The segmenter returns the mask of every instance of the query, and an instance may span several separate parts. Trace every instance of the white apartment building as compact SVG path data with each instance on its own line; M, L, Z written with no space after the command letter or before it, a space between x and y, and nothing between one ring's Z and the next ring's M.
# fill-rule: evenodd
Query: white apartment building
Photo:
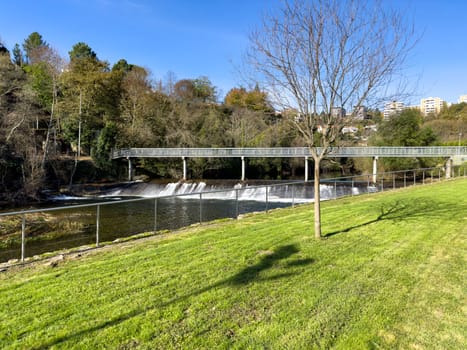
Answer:
M420 109L421 113L425 116L432 114L436 114L440 113L445 102L445 101L437 97L430 97L422 99L421 100L420 105Z
M384 120L388 120L391 116L394 116L400 114L404 109L404 103L399 101L393 101L385 103L385 104L383 112L383 116Z
M461 95L459 98L459 103L467 103L467 94L465 95Z

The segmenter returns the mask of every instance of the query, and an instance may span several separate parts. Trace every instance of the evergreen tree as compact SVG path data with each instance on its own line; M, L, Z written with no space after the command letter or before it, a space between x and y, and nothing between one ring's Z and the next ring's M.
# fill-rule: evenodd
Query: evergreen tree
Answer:
M25 39L23 44L23 48L25 55L25 61L27 64L34 63L34 51L39 48L48 46L48 44L43 40L42 35L37 32L33 32Z
M23 66L23 54L18 43L16 43L14 47L12 52L13 56L13 62L20 67Z

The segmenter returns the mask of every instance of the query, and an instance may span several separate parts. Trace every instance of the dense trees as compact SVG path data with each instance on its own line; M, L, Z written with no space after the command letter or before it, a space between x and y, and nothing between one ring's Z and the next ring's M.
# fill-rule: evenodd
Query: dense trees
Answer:
M0 55L0 183L0 199L18 200L22 198L37 198L37 190L42 184L44 172L41 161L41 153L36 144L36 131L44 116L44 112L41 110L27 77L26 73L19 67L12 63L8 51L3 51Z
M450 145L455 145L466 144L464 140L467 138L467 103L460 103L458 104L454 104L442 110L439 116L431 116L426 120L425 125L431 127L439 139Z
M372 140L372 144L379 146L427 146L432 145L437 141L437 137L431 127L422 125L423 118L418 110L412 109L406 109L399 116L394 116L388 120L381 123L377 134L375 134ZM432 165L433 160L421 158L383 158L380 162L386 170L407 169Z

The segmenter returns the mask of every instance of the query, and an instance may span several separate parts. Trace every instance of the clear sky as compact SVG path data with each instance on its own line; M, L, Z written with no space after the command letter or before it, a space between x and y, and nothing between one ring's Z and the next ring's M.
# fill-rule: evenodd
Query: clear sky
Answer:
M163 79L169 70L179 79L206 76L225 94L232 88L242 84L236 69L248 44L248 33L256 27L263 13L278 6L280 0L0 0L0 38L11 51L15 43L22 44L25 38L34 31L40 32L44 40L66 57L74 44L84 41L96 52L99 58L113 64L123 57L130 63L150 68L154 79ZM467 93L467 0L382 0L396 6L401 6L414 20L417 30L422 36L410 60L408 73L411 79L418 82L415 95L410 102L418 104L421 97L439 97L449 102L457 102L459 95Z

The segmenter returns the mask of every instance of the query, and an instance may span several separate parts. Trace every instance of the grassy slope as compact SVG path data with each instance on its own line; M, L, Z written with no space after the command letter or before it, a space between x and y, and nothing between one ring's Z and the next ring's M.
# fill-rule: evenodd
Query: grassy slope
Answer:
M323 203L323 225L327 239L320 241L313 240L311 207L307 206L251 216L238 221L192 228L167 238L144 240L120 245L61 263L56 268L43 265L0 273L0 348L186 348L264 348L283 349L338 348L459 349L466 345L466 289L467 179L461 179L439 184Z

